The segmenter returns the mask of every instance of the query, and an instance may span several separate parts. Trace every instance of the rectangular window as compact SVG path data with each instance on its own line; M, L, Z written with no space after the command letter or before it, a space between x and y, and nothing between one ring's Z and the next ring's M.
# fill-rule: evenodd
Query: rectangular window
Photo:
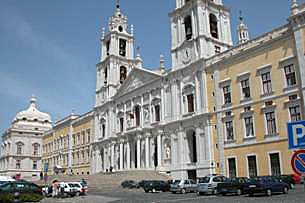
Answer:
M298 104L297 106L291 107L289 108L291 121L296 121L301 120L300 106Z
M89 144L91 140L90 139L90 130L87 130L87 141Z
M33 155L38 155L38 145L35 144L33 147Z
M267 94L272 93L272 87L271 76L270 72L265 72L267 73L263 73L261 76L262 78L263 90L263 94Z
M36 169L37 169L37 161L33 161L33 167L31 168Z
M279 153L273 153L269 155L270 159L271 173L272 176L276 176L281 175L280 162L280 160Z
M157 105L155 107L155 121L158 122L160 121L160 107L161 106Z
M291 65L288 65L284 67L285 75L286 79L287 87L290 87L296 85L296 77L295 73L294 64L289 64Z
M256 177L257 175L257 169L256 156L254 155L252 156L248 156L248 167L249 177Z
M191 95L187 95L188 109L188 111L189 113L194 112L194 98L193 94L189 94Z
M253 117L251 116L249 117L244 118L246 131L246 138L250 137L254 137L254 133L253 122Z
M21 169L21 160L16 160L16 169Z
M22 153L22 146L23 145L19 144L17 146L17 155L21 155Z
M120 132L123 132L124 128L124 118L121 118L119 119L120 123Z
M125 57L126 55L126 47L127 41L123 39L119 39L119 55Z
M267 126L267 131L269 135L275 134L277 131L276 126L275 113L273 112L269 112L265 114Z
M225 122L226 132L227 141L233 141L234 139L233 124L233 122L231 121L227 121L229 122Z
M234 158L229 158L228 161L229 175L230 178L233 178L237 176L236 169L236 159Z
M224 101L225 104L231 104L231 89L229 85L224 87L223 86Z
M105 135L105 124L102 124L102 136L104 139Z
M241 85L243 97L243 99L247 99L251 97L250 92L249 79L247 79L242 81L241 80Z

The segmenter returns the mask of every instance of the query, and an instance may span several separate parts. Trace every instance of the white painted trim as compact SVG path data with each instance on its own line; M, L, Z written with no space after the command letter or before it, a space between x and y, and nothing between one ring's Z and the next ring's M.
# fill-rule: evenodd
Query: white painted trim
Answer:
M248 157L251 156L255 156L256 160L256 165L257 173L258 177L260 174L259 170L259 166L258 157L256 153L251 153L249 154L246 155L246 160L247 166L246 164L247 172L247 177L249 177L249 168Z
M239 177L238 168L238 157L236 156L229 156L227 157L226 158L226 177L229 177L229 159L234 158L235 159L236 169L236 177Z
M268 156L268 162L269 170L268 168L269 175L272 175L271 170L271 163L270 154L273 154L278 153L279 155L280 169L281 174L283 174L282 159L281 155L281 151L269 151L267 152Z

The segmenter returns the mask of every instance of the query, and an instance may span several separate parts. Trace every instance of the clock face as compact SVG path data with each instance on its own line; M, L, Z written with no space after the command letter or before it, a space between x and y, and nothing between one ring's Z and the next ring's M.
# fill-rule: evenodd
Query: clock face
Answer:
M192 57L192 51L191 49L187 47L188 48L185 48L182 52L182 62L185 64L187 64L191 61Z

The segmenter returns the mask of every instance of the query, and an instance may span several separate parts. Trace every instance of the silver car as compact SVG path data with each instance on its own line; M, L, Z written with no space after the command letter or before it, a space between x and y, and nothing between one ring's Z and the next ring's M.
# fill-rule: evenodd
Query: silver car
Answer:
M172 193L176 193L178 192L184 194L190 192L197 192L197 185L195 181L193 180L188 179L184 180L177 180L172 184L170 186L170 190Z
M216 176L210 175L212 176L207 176L199 179L198 182L198 189L197 191L198 195L207 194L217 194L217 188L218 184L224 182L225 179L227 179L223 176Z

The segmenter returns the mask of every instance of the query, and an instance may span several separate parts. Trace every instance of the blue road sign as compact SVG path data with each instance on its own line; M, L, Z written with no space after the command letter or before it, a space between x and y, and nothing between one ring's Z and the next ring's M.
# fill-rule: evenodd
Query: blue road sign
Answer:
M50 164L46 163L44 165L44 172L48 172L49 165Z
M305 150L300 150L296 152L295 152L292 158L291 163L293 169L295 173L297 173L299 175L304 175L305 173Z
M288 135L289 149L300 149L305 148L305 121L299 121L295 122L291 122L287 124Z

